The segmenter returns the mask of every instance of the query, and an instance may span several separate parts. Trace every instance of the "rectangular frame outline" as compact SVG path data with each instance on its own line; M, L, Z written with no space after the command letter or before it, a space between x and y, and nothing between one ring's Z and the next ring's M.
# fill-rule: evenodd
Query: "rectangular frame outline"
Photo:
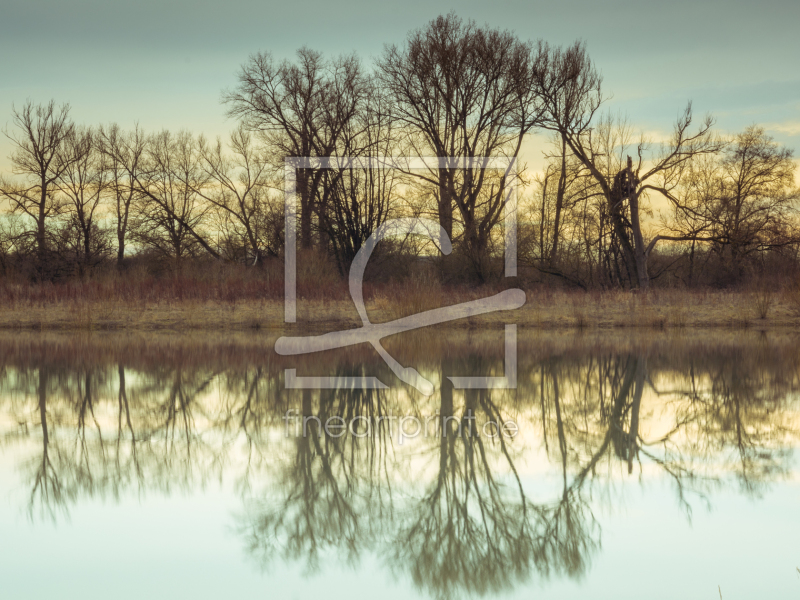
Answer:
M388 167L406 171L426 169L457 168L479 168L497 170L504 170L507 178L516 163L516 158L495 157L372 157L331 156L327 157L285 157L284 162L284 216L285 220L284 243L285 264L284 285L284 323L297 323L297 295L296 291L297 277L297 211L296 168L320 169L357 168L375 169ZM517 185L511 184L503 206L504 268L504 277L513 277L517 275Z

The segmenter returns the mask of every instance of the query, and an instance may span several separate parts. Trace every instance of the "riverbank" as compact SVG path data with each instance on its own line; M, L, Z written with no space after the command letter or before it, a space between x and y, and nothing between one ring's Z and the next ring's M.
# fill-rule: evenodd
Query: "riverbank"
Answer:
M794 294L784 292L655 290L645 294L619 291L589 293L546 290L528 290L526 304L519 309L488 314L450 322L451 327L499 327L506 322L539 329L579 328L584 329L639 328L660 329L703 328L759 329L800 328L800 304ZM263 330L281 331L342 329L360 326L361 322L351 299L298 299L297 324L284 324L284 308L282 300L274 298L260 300L251 298L149 300L140 298L92 300L54 296L46 299L5 301L0 305L0 328L7 330L169 330L226 331ZM465 290L461 293L402 293L402 289L375 290L365 302L371 321L378 323L437 307L491 295L494 291Z

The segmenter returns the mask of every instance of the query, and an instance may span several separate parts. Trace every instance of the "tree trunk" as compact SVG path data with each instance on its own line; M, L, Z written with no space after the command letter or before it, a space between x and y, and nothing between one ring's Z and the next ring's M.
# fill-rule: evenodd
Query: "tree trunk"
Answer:
M117 195L117 238L118 242L117 259L117 267L119 268L123 266L127 230L130 211L130 207L133 197L133 191L131 190L127 198L122 200L120 204L121 198Z
M551 267L555 262L557 257L559 238L560 223L566 184L566 141L562 135L561 167L561 171L558 184L554 219L553 240L549 260Z
M308 175L301 171L300 175L297 179L300 199L300 246L304 249L310 249L312 246L312 207L311 191L308 184Z
M638 193L634 192L630 196L631 218L631 222L634 240L634 256L638 288L644 290L649 289L649 277L647 269L647 259L639 218L639 212Z
M43 176L41 182L41 195L38 208L37 223L37 247L38 269L40 278L44 277L46 258L46 235L45 224L46 212L47 190L47 179Z
M84 229L83 240L83 266L85 266L87 270L90 266L91 248L91 236L92 220L90 217L86 222ZM83 275L83 269L82 272Z
M627 167L616 174L609 198L609 211L616 235L620 245L627 270L632 282L639 289L646 290L649 286L649 276L647 270L647 256L642 234L639 213L640 209L637 188L638 182L634 177L631 159L629 155ZM624 215L624 202L627 198L630 211L630 223ZM628 226L632 234L633 242L628 234Z
M438 212L439 224L445 232L452 242L453 210L453 204L448 183L448 178L449 172L445 169L439 169L439 185Z
M38 405L42 431L44 451L46 456L49 439L46 410L47 388L47 375L40 367L38 375Z
M647 270L647 259L640 222L639 213L639 194L636 188L636 182L633 176L632 161L629 155L627 168L629 191L629 201L631 217L631 224L634 240L634 256L636 269L637 281L639 289L645 290L649 288L649 276Z

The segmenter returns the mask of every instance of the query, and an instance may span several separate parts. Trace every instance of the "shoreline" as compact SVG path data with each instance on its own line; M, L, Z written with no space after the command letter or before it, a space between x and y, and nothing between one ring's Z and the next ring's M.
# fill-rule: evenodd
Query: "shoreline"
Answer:
M457 329L498 328L507 323L540 330L598 329L603 330L626 329L660 330L700 329L800 329L800 307L793 298L776 292L770 296L755 292L706 292L664 290L643 294L621 292L585 293L527 291L527 302L521 308L459 319L437 326ZM278 299L228 301L214 300L184 300L149 302L114 300L78 301L19 302L0 306L0 330L55 331L226 331L319 332L356 328L362 324L350 299L322 300L297 300L297 323L285 324L283 301ZM371 321L377 324L447 304L447 301L426 306L408 306L401 297L395 301L379 297L365 302Z

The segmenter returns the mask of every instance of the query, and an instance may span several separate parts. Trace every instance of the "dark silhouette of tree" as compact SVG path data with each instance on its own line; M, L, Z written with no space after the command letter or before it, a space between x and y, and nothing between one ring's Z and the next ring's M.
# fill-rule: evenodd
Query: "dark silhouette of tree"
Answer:
M719 155L689 165L687 175L677 188L662 190L673 204L673 219L665 223L664 239L687 240L698 241L709 248L722 267L722 275L735 282L743 276L747 259L760 256L770 250L780 250L797 243L799 239L795 231L796 208L794 204L800 195L794 181L795 165L792 151L779 145L759 127L751 126L743 132L733 136L725 150ZM693 274L693 262L690 279Z
M339 154L354 157L354 162L341 168L327 170L323 176L323 183L316 194L320 229L329 244L341 274L347 274L352 261L367 239L394 213L398 212L398 199L403 181L397 169L379 163L362 165L355 161L362 160L369 161L371 157L390 157L395 150L398 134L395 124L388 115L388 100L381 89L371 80L366 99L359 113L345 128L341 137Z
M183 131L176 134L163 131L148 138L145 153L145 162L135 181L136 188L140 203L137 212L134 234L137 240L178 261L187 256L191 256L202 250L219 259L219 254L205 238L202 231L210 207L203 203L196 190L204 187L208 181L208 175L202 170L195 141L189 132Z
M110 183L105 154L100 151L98 133L90 128L74 127L65 140L63 151L57 159L66 163L55 185L65 198L64 207L68 220L65 225L66 240L69 245L69 250L74 253L77 270L80 276L85 275L88 270L102 261L108 248L101 222L100 207Z
M676 121L671 139L653 155L649 152L649 144L643 136L635 147L636 165L630 155L625 156L631 136L624 123L616 123L609 117L597 124L593 122L603 102L602 79L589 58L584 45L578 42L566 50L556 49L549 52L547 68L537 70L537 88L543 100L546 114L543 123L545 127L554 130L595 181L605 198L615 237L623 258L627 277L633 287L647 289L651 283L647 259L658 241L666 238L658 235L645 244L641 220L641 201L648 190L669 196L669 190L677 186L690 162L700 156L717 153L724 145L712 133L713 120L708 116L694 133L690 131L693 120L690 102Z
M0 196L10 201L13 209L27 215L34 221L37 258L37 277L42 280L49 277L48 269L47 221L60 212L61 203L56 190L59 179L78 157L64 154L66 141L73 135L74 125L69 116L70 107L67 103L59 106L52 100L47 104L34 105L29 99L20 109L12 108L13 130L4 132L14 147L11 158L13 172L22 177L23 182L18 184L0 179Z
M227 152L219 139L214 144L210 144L201 136L198 146L202 169L209 178L193 190L218 211L218 226L234 244L234 254L230 258L236 258L236 248L244 248L246 262L257 264L268 255L276 256L283 248L283 206L273 196L275 186L265 149L257 145L251 133L242 124L231 133Z
M454 234L454 206L463 230L458 235L480 278L487 276L486 260L492 233L501 216L507 199L508 187L515 182L517 164L498 174L475 157L501 156L516 160L524 138L540 121L539 97L533 84L543 56L543 46L520 41L511 32L476 26L451 13L437 18L423 28L412 32L403 47L388 46L378 63L378 77L392 99L391 112L407 136L405 142L412 154L419 156L453 157L448 166L410 173L431 185L436 198L439 224L451 239Z
M284 157L325 157L336 154L346 130L356 118L367 93L367 79L359 61L354 55L325 60L322 54L305 47L298 50L296 62L285 61L277 63L269 53L254 54L240 70L238 87L224 95L229 116L239 118L246 128L263 133L273 155L275 165L282 169ZM315 197L325 178L325 170L298 169L296 177L300 208L299 215L301 248L312 248L312 232Z
M123 264L128 238L132 207L139 196L137 182L141 180L145 162L146 140L145 135L138 125L128 132L123 131L116 123L104 128L101 127L98 133L100 150L106 157L104 165L108 175L108 186L113 199L117 245L116 261L119 267Z

